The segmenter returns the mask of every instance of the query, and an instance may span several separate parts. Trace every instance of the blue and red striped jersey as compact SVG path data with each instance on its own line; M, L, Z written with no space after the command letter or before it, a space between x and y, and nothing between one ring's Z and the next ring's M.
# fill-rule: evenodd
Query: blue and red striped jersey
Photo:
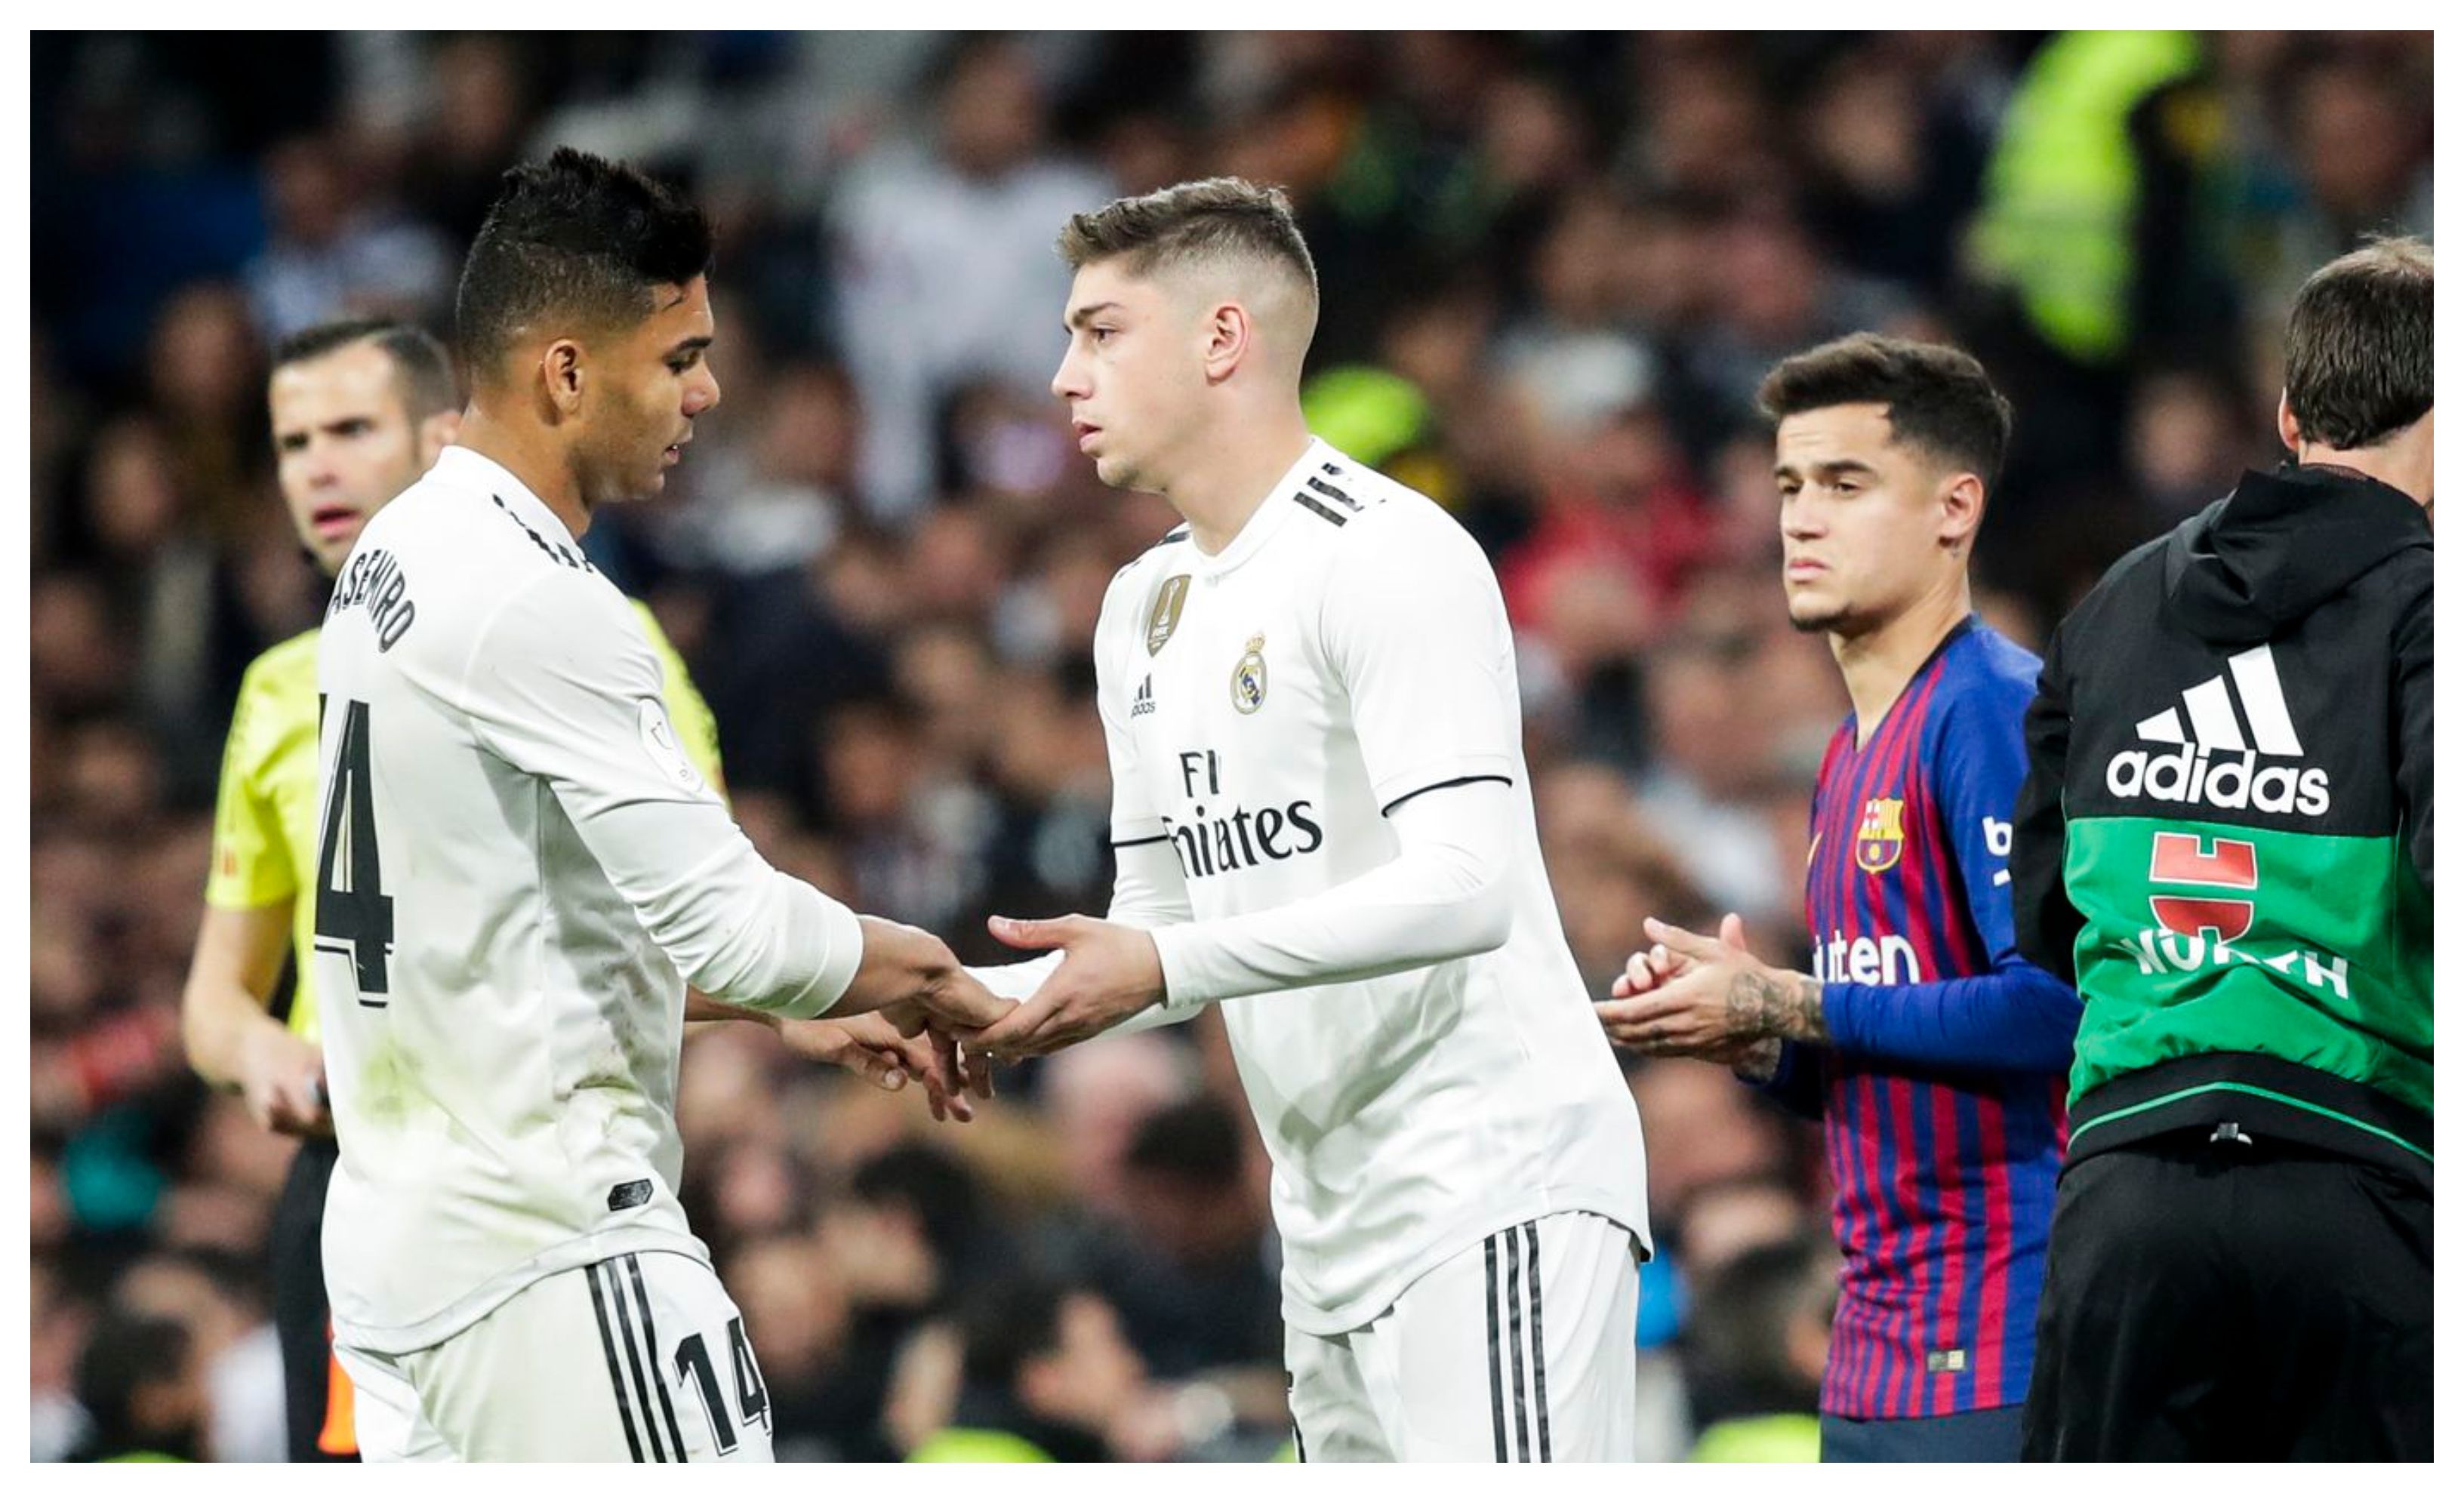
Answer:
M1846 1260L1821 1402L1825 1413L1866 1419L1948 1415L2022 1404L2032 1366L2033 1335L2057 1170L2067 1135L2062 1085L2078 1011L2076 994L2016 955L2008 865L2013 809L2026 766L2021 720L2040 671L2036 658L1970 616L1947 636L1860 746L1853 715L1830 742L1815 789L1805 904L1832 1041L1789 1056L1804 1079L1817 1061L1825 1146L1835 1188L1834 1228Z

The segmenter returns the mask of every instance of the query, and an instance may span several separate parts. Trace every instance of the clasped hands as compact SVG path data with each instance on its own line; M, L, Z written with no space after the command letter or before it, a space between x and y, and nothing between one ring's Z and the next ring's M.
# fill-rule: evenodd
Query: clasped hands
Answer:
M1161 964L1150 933L1119 924L1076 915L1048 920L989 919L991 932L1008 946L1030 952L1061 951L1062 961L1024 1002L1003 999L960 965L943 941L926 932L884 919L864 917L865 958L842 1003L873 1014L805 1024L804 1040L833 1049L806 1053L855 1069L888 1087L902 1087L907 1074L924 1081L935 1116L970 1117L968 1098L991 1095L991 1059L1009 1061L1047 1054L1105 1031L1163 998Z
M1010 947L1032 952L1061 951L1062 959L1027 1000L1017 1003L1000 1021L967 1038L970 1044L1006 1061L1052 1053L1097 1035L1161 1001L1165 994L1164 973L1153 935L1145 930L1081 914L1045 920L1022 920L997 916L987 920L992 934Z
M1812 977L1765 964L1749 948L1742 919L1732 912L1723 919L1719 938L1711 939L1655 918L1645 920L1645 934L1655 941L1650 950L1634 953L1606 1000L1595 1003L1595 1012L1614 1043L1650 1055L1692 1057L1767 1075L1776 1062L1780 1042L1825 1040L1821 987Z

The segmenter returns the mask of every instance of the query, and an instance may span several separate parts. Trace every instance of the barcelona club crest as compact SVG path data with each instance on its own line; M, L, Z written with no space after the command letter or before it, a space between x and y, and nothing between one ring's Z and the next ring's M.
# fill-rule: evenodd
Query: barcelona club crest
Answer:
M1877 798L1865 801L1856 836L1855 849L1857 864L1868 873L1879 873L1893 867L1900 859L1905 837L1903 821L1904 801L1894 798Z
M1241 714L1254 714L1263 707L1267 682L1266 667L1263 654L1264 635L1253 635L1233 672L1231 684L1232 701Z

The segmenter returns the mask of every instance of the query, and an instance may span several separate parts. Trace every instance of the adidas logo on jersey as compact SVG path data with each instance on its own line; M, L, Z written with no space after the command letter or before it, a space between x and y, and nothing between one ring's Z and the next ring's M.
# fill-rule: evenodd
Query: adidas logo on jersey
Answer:
M2264 758L2299 757L2302 754L2270 648L2263 645L2229 658L2227 672L2184 692L2181 707L2167 709L2138 723L2137 737L2172 751L2122 751L2108 763L2104 784L2114 796L2320 818L2330 808L2329 781L2323 768L2266 764Z
M1154 714L1156 708L1152 687L1152 674L1142 679L1134 694L1130 716L1134 719Z

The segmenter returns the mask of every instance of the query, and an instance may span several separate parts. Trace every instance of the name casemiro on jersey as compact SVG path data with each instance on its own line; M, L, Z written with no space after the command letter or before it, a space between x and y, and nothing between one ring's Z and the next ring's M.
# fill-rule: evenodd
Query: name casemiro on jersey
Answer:
M384 549L355 552L338 581L326 613L329 620L356 606L365 605L380 652L389 651L408 631L416 620L416 604L407 595L407 580L393 553Z

